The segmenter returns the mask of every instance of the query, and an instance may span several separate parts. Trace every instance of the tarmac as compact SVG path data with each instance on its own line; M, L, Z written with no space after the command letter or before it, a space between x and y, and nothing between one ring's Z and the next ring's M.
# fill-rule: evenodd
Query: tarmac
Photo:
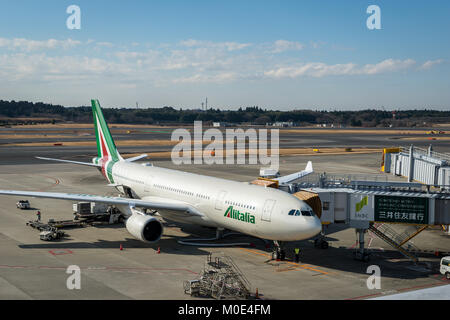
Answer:
M295 129L285 128L268 127L268 131L279 129L279 141L280 149L287 148L328 148L332 147L347 148L384 148L414 145L426 149L431 143L437 152L450 152L449 128L441 128L446 134L438 135L430 135L425 133L433 128L396 128L388 129L382 128L379 133L372 133L377 129L369 128L336 129L324 128L309 128L304 132L299 132ZM12 128L0 128L0 146L2 153L0 164L34 164L45 163L45 161L33 159L37 155L44 157L62 158L83 161L89 161L96 156L96 149L92 146L74 146L64 145L64 142L78 141L95 143L95 137L91 128L80 127L56 128L33 128L33 126L17 126ZM110 128L116 142L131 140L163 140L170 141L174 127L149 128L123 127L116 127L112 124ZM168 151L172 150L173 145L134 145L120 146L121 154L147 153ZM22 147L15 144L35 142L35 146ZM54 143L63 145L45 146L39 146L39 143ZM224 134L225 130L234 128L220 128ZM53 138L56 134L60 138ZM204 126L203 130L210 129ZM61 136L68 136L62 139ZM242 128L246 130L250 128Z
M251 283L253 293L257 289L261 299L336 299L341 300L375 298L422 288L436 288L450 283L438 272L440 258L432 254L421 254L419 264L415 265L369 232L365 239L373 255L368 264L353 259L357 236L354 229L347 229L342 225L333 225L324 229L330 245L328 249L315 248L312 240L289 243L287 247L287 261L270 260L271 252L262 240L241 235L225 241L240 242L252 242L254 246L218 248L183 246L176 241L190 238L214 236L215 230L189 225L176 224L170 221L164 223L164 235L158 244L149 245L133 239L122 224L96 226L67 230L68 237L60 241L46 242L40 240L38 231L25 225L27 221L36 219L36 212L40 209L44 223L49 219L62 220L72 219L72 202L46 199L28 198L33 209L20 211L15 205L19 197L0 196L0 299L186 299L194 299L183 293L183 281L194 279L199 275L210 252L221 252L232 257ZM117 191L109 186L96 169L67 164L46 162L32 158L36 156L65 157L83 161L94 155L95 149L87 147L73 148L67 153L65 148L31 147L0 147L0 189L69 192L104 195L116 195ZM377 175L381 179L395 178L379 172L381 153L313 157L314 171L335 174ZM242 181L250 181L259 175L259 165L240 165L226 166L192 165L176 166L170 161L152 161L153 165ZM437 229L429 229L412 240L421 249L435 251L450 251L450 237ZM309 159L305 155L280 157L280 174L286 174L301 170ZM370 275L366 270L372 264L381 268L381 289L368 290L367 281ZM81 289L68 290L67 281L70 275L66 271L73 264L81 269ZM292 262L294 247L301 248L300 263ZM446 152L447 146L443 145L440 152ZM372 144L382 147L383 141Z

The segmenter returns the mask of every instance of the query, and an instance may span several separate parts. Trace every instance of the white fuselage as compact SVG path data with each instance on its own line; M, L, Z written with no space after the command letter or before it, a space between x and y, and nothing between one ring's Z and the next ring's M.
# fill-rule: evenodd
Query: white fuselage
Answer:
M113 184L129 187L134 192L135 196L143 200L148 199L162 199L187 203L196 208L203 216L188 216L172 210L158 210L162 216L170 220L232 230L265 239L284 241L291 241L307 239L315 235L321 231L321 222L317 216L287 215L292 209L313 211L306 203L287 193L276 189L263 187L251 184L157 167L140 165L135 163L117 162L112 167Z

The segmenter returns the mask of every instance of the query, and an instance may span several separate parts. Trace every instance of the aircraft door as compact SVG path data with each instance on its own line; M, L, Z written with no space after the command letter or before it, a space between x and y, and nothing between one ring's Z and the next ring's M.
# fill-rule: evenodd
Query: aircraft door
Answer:
M218 194L217 198L216 196L215 209L218 210L222 210L223 208L223 204L225 196L227 192L225 191L220 191Z
M266 200L264 205L262 214L261 219L261 220L270 222L271 220L271 215L276 201L271 199L267 199L269 200Z

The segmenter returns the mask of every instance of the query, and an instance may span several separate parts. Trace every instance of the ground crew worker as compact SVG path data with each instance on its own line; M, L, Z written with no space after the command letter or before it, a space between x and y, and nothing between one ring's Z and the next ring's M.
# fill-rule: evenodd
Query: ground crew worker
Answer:
M299 256L300 250L299 248L295 248L294 250L295 254L295 262L298 263L299 261Z
M41 219L41 214L39 210L37 213L37 221L39 221L40 223Z

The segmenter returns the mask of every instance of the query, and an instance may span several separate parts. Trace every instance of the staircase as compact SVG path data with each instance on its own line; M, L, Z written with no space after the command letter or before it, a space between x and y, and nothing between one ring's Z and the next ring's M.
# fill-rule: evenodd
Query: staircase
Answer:
M419 252L420 250L416 246L409 242L413 238L421 232L427 228L427 226L421 226L413 225L408 227L401 233L399 233L389 226L389 224L383 223L375 223L368 228L370 229L373 233L404 255L406 257L410 259L414 262L418 262L417 257L411 252ZM404 247L406 244L406 248Z
M202 296L210 296L216 299L247 299L250 295L251 286L249 282L242 272L234 262L231 257L222 255L217 255L209 254L204 269L199 279L199 291Z

